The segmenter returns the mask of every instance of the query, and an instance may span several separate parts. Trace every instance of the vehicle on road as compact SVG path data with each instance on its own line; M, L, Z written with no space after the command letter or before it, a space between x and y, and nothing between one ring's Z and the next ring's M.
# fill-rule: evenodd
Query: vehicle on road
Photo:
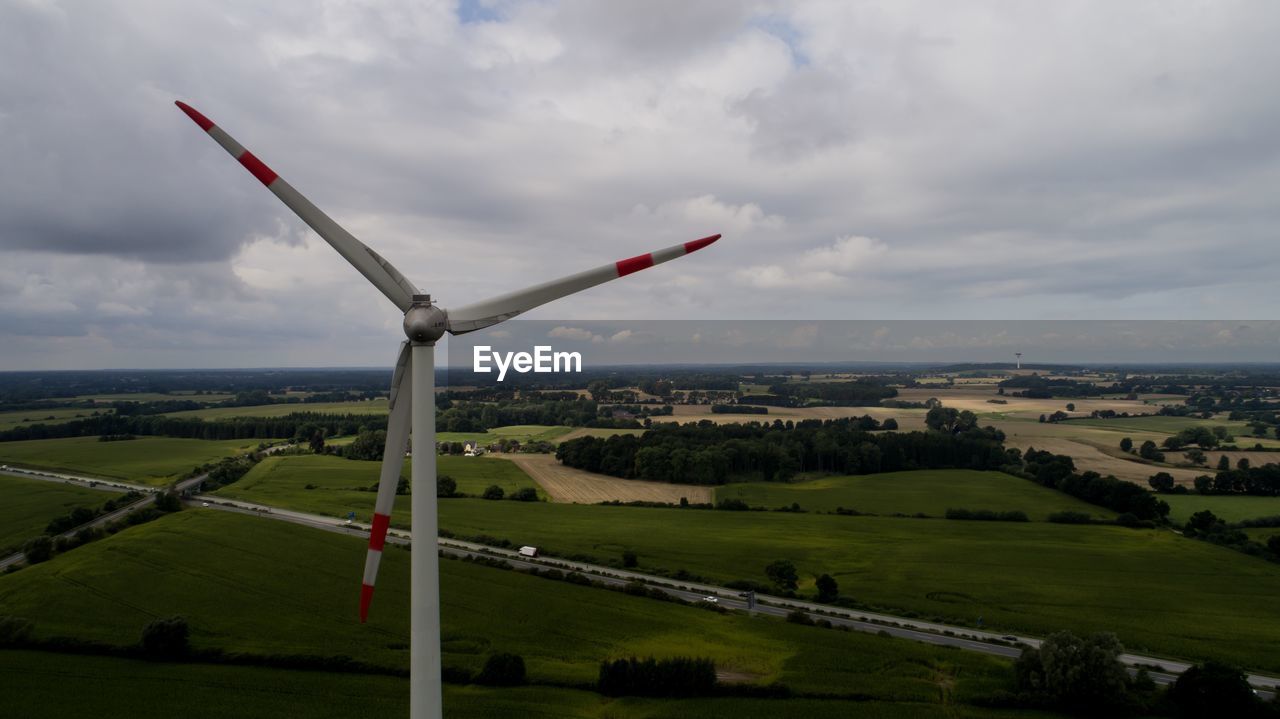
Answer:
M718 604L718 597L710 595L701 598L701 601L714 604Z
M539 554L537 547L525 545L519 548L518 553L521 556L533 558L537 558Z
M1005 635L1001 637L1002 640L1012 642L1017 642L1020 640L1016 636L1010 635Z
M210 506L209 502L205 501L207 502L202 502L201 506L206 508Z

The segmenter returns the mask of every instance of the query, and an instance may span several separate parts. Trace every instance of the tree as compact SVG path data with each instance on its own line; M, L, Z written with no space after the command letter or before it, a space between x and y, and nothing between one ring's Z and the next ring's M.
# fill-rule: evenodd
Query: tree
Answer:
M1129 681L1125 666L1118 660L1124 649L1113 633L1098 633L1084 639L1067 632L1059 632L1049 636L1038 649L1027 647L1015 664L1015 680L1020 691L1038 697L1054 706L1094 714L1103 713L1124 703Z
M1241 457L1237 462L1237 468L1241 470L1248 470L1250 467L1250 463L1248 457Z
M1222 454L1218 462L1217 467L1218 471L1226 471L1230 470L1230 462L1229 458L1226 454Z
M476 678L477 683L489 686L513 686L525 684L526 679L526 668L522 656L509 653L498 653L488 657L483 668Z
M798 586L798 572L793 563L788 560L782 559L773 562L766 566L765 574L775 586L784 591L795 591Z
M828 603L833 602L838 596L838 584L836 580L829 575L824 573L817 578L816 583L817 593L818 591L817 599L819 602Z
M36 564L46 561L52 557L54 548L52 537L42 535L27 541L23 546L23 551L27 564Z
M180 615L151 621L143 630L141 640L142 649L148 655L156 658L173 659L185 656L189 650L189 627L186 619Z
M484 491L481 498L488 500L501 500L504 496L504 490L499 485L489 485Z
M1192 666L1182 674L1168 691L1168 698L1177 709L1178 716L1190 719L1214 719L1218 717L1247 717L1256 714L1262 703L1253 692L1243 672L1237 668L1213 661L1200 665Z
M1209 510L1202 510L1192 514L1190 518L1186 523L1186 528L1198 531L1207 531L1211 529L1221 521Z
M1120 447L1122 451L1127 452L1132 451L1133 446L1133 442L1131 438L1125 436L1120 442Z
M437 475L437 497L454 497L458 488L456 482L450 475Z
M1201 449L1191 449L1184 453L1184 456L1195 465L1207 464L1207 457Z
M1193 485L1197 493L1204 495L1210 493L1213 481L1211 477L1204 475L1196 477L1193 481Z
M1066 403L1065 408L1068 412L1072 412L1075 411L1075 404L1073 403Z
M636 552L628 550L622 553L622 558L623 566L627 568L633 568L638 566L638 557Z
M167 491L156 494L154 502L155 508L163 512L170 512L179 511L182 507L181 500L175 492L171 491Z
M1159 472L1149 478L1149 485L1158 492L1168 492L1172 491L1175 485L1175 481L1173 476L1166 472Z
M882 430L898 430L899 426L897 421L893 418L886 418L882 424Z

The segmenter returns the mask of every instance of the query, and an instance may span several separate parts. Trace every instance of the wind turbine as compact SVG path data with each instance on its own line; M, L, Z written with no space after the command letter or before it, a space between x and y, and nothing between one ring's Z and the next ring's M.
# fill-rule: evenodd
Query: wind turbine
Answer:
M1021 366L1020 364L1023 353L1021 352L1014 352L1017 359L1017 363L1016 367L1019 371Z
M404 313L403 327L408 339L401 344L391 384L386 442L360 597L360 618L363 623L367 617L411 428L417 449L411 471L412 537L424 540L411 554L411 644L410 649L411 719L441 717L441 682L438 553L435 544L438 533L436 486L434 367L434 343L446 333L457 335L492 326L546 303L702 249L720 238L718 234L623 260L451 310L436 305L385 259L355 238L219 127L185 102L175 104L329 244Z

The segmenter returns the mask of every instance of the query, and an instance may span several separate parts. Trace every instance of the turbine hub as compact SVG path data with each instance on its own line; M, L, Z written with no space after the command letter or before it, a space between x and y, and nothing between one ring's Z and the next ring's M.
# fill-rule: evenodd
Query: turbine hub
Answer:
M443 335L446 329L447 317L445 311L432 304L429 295L414 295L413 304L405 314L403 324L404 331L409 340L416 343L433 343Z

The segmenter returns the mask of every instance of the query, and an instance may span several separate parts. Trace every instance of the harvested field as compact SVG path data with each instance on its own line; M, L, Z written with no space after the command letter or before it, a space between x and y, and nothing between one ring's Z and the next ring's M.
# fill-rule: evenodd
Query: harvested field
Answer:
M1113 475L1120 479L1147 486L1147 480L1154 474L1162 471L1171 474L1178 484L1191 485L1196 477L1204 474L1205 470L1198 470L1156 466L1107 454L1097 447L1082 441L1058 437L1009 435L1005 445L1025 450L1029 447L1072 456L1077 471L1094 471L1104 475Z
M1050 414L1056 411L1066 411L1065 404L1072 403L1076 410L1067 414L1076 417L1088 417L1093 410L1111 410L1133 414L1154 413L1157 408L1147 405L1140 400L1110 399L1070 399L1066 398L1032 399L997 394L994 385L980 387L971 386L962 388L911 388L900 390L897 399L914 402L923 402L932 397L939 399L944 406L978 413L1000 413L1006 416L1028 419L1037 419L1040 414ZM993 399L1004 400L1006 404L997 404L988 401Z
M492 456L509 459L536 481L554 502L585 504L592 504L608 501L643 501L677 503L684 497L691 503L709 503L713 501L712 487L621 479L564 466L551 455L539 454L496 454Z
M1208 459L1208 464L1205 473L1212 474L1216 471L1217 465L1223 455L1227 456L1232 468L1236 468L1238 461L1243 458L1248 459L1250 465L1256 467L1268 464L1280 463L1280 452L1240 451L1207 451L1206 455Z
M602 438L606 438L617 435L633 435L637 436L643 434L645 430L641 429L624 429L594 428L580 427L573 430L553 440L558 443L587 436Z

